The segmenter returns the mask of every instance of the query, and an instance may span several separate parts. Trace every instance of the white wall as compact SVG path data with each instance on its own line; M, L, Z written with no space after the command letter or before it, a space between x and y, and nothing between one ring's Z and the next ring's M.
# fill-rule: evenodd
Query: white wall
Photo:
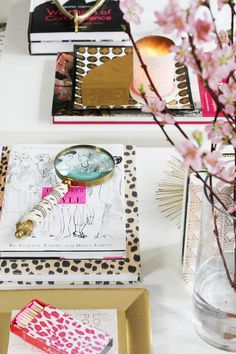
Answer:
M11 0L0 0L0 21L5 21L7 18L8 11L10 6Z

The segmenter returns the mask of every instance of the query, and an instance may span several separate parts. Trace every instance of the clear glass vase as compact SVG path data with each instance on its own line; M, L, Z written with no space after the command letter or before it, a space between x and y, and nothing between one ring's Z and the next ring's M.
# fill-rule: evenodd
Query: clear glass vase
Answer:
M193 300L194 306L194 325L196 330L200 337L210 344L218 348L236 353L236 289L232 284L236 279L236 259L235 244L236 220L227 213L224 212L222 207L217 203L213 206L206 194L204 193L202 209L201 224L201 228L195 277L194 292ZM233 204L233 193L231 187L225 187L222 191L214 190L227 207ZM222 250L218 249L221 244Z

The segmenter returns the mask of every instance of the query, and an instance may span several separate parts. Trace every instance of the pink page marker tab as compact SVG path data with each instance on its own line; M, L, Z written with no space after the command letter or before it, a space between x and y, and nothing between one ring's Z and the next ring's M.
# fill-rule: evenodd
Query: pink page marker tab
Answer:
M86 202L86 186L77 186L75 187L69 187L69 191L68 192L58 203L59 204L85 204ZM49 186L51 187L43 187L42 190L42 199L45 197L52 191L53 187Z

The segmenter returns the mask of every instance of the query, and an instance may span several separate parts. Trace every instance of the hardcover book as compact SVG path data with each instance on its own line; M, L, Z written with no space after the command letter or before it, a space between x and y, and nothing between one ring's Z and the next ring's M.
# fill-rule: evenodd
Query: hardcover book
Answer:
M33 257L49 257L78 258L101 258L124 257L126 248L125 231L124 190L124 172L123 161L115 167L115 171L111 179L98 186L78 188L72 187L70 192L65 196L53 210L51 214L45 218L43 223L34 228L32 235L17 240L14 234L16 223L40 201L42 197L52 186L56 186L61 183L55 172L53 162L58 152L68 146L62 145L13 145L11 149L0 224L0 253L2 257L27 257L30 251ZM109 151L113 156L120 156L123 160L123 145L105 145L101 147ZM86 158L89 164L89 156L83 153L83 162Z
M124 23L123 14L120 9L118 0L106 0L100 9L99 9L84 22L79 27L78 34L74 30L74 22L69 20L65 15L64 16L52 1L38 0L31 0L30 16L28 32L31 54L56 54L59 52L73 50L73 44L89 41L100 42L107 41L114 42L120 42L127 41L129 44L128 35L121 29ZM86 11L95 4L95 0L70 0L68 1L62 0L61 3L67 11L72 13L76 9L79 15Z
M4 289L47 288L54 288L77 287L83 285L95 285L102 284L102 285L134 283L140 280L140 272L141 268L140 259L140 250L138 228L138 207L136 185L136 175L135 148L132 146L124 146L125 204L125 209L126 251L126 258L122 259L91 260L73 260L32 258L31 254L28 252L28 258L24 259L0 259L0 288ZM4 147L5 152L4 166L4 174L7 169L7 162L9 158L9 148ZM0 189L4 192L5 185L3 179L0 185ZM132 189L128 186L132 185Z
M76 65L74 65L74 53L60 53L57 58L52 113L54 123L97 124L101 123L112 124L125 124L129 123L138 124L156 124L151 115L141 111L141 105L136 103L128 94L127 81L126 84L126 92L128 99L128 104L122 105L120 103L115 105L107 104L103 105L99 104L95 106L89 102L95 102L94 91L94 86L87 74L97 77L97 70L101 71L106 70L106 64L109 72L112 59L123 59L126 55L129 59L129 71L132 75L132 47L122 47L114 45L110 46L100 46L85 45L77 47ZM175 98L168 102L168 106L172 111L179 123L187 123L195 121L202 122L200 118L201 114L200 101L197 78L189 72L187 68L176 62L176 93ZM98 94L95 99L104 99L107 95ZM103 83L103 87L106 93L109 88ZM81 89L85 89L85 94L84 96ZM76 81L74 86L74 76ZM203 121L206 122L206 117ZM96 92L98 91L96 86Z

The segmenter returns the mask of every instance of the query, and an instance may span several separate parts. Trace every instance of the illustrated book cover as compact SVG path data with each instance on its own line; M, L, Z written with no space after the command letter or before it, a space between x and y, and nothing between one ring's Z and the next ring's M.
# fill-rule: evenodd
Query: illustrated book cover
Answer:
M121 29L124 23L123 14L120 9L118 0L106 0L104 4L98 10L79 26L79 30L77 34L74 29L74 21L69 20L56 6L53 1L41 0L31 0L30 15L28 30L28 34L31 54L57 54L58 52L72 50L74 44L89 41L100 42L107 41L120 43L127 41L129 44L128 35ZM60 2L70 14L76 9L79 15L86 11L95 4L95 0L62 0Z
M27 257L30 251L32 256L41 257L85 258L103 258L116 257L121 258L125 256L126 243L125 228L124 193L124 168L123 161L115 167L115 172L111 179L102 185L90 187L84 187L76 191L72 186L71 193L80 193L80 200L73 201L73 197L64 197L54 209L51 214L44 219L43 223L34 229L32 235L18 240L14 235L16 223L40 201L45 190L61 183L54 170L54 159L58 152L68 146L62 145L12 145L11 149L5 187L0 224L0 253L2 257ZM120 156L123 160L123 145L103 145L102 147L109 151L114 156ZM86 158L89 164L91 156L85 154L81 156L72 156L79 161Z
M30 252L28 258L22 259L17 258L5 259L0 259L0 289L49 288L56 288L77 287L83 285L117 285L130 283L131 284L140 281L141 264L140 259L139 229L138 216L138 207L136 183L136 173L135 148L130 145L124 146L124 160L125 216L126 244L126 258L122 259L91 260L72 260L41 258L32 258ZM8 167L9 151L9 147L3 147L4 153L2 162L0 165L1 170L5 175ZM0 185L1 192L4 193L5 185L4 178Z

